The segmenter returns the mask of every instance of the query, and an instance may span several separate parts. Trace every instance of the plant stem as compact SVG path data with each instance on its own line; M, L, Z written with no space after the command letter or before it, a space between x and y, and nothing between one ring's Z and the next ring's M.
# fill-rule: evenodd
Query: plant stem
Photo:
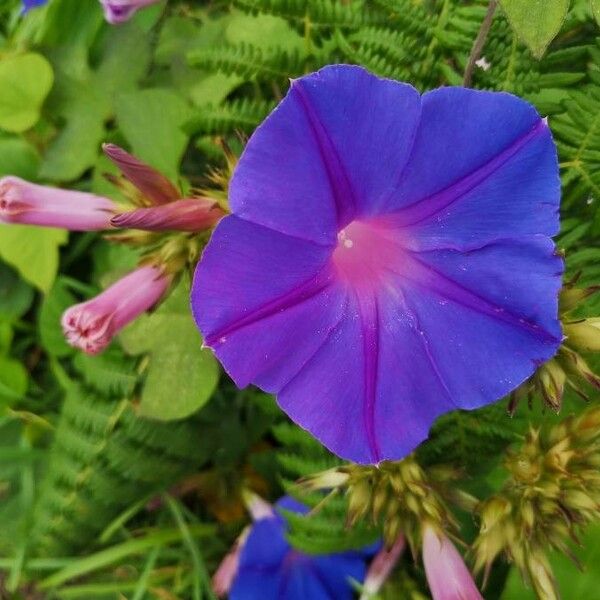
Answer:
M470 87L472 83L472 79L476 61L479 59L484 46L492 24L496 8L497 8L498 0L490 0L486 14L483 20L477 36L472 47L471 51L465 71L463 81L463 85L466 87Z

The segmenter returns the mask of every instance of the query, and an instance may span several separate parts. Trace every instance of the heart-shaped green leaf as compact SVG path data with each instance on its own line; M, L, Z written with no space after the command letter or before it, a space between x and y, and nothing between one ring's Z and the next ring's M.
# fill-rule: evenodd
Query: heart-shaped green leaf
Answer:
M0 96L0 127L11 132L20 132L28 130L39 120L41 107L52 86L54 78L51 64L42 56L35 53L26 53L24 54L8 55L0 59L0 88L2 92Z
M516 33L525 43L537 59L541 58L550 43L559 32L568 11L570 0L500 0L501 5L512 27Z

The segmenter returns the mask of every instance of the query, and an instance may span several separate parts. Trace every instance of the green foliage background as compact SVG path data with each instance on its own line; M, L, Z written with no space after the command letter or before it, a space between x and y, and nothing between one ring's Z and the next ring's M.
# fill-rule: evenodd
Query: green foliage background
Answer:
M254 390L237 392L204 350L186 308L187 280L159 310L133 324L104 355L93 358L78 355L64 343L59 327L60 313L76 300L89 297L137 262L136 252L110 244L99 235L0 224L0 598L211 598L208 575L247 522L238 497L241 487L250 486L273 500L299 478L340 463L310 437L285 419L270 398ZM0 2L0 173L120 198L102 175L115 170L99 151L102 141L123 145L185 188L201 186L212 168L223 167L222 139L237 153L247 137L285 93L290 79L333 62L359 63L381 76L410 82L422 91L441 85L459 85L488 3L482 0L292 0L170 1L139 12L128 24L113 28L104 23L99 5L91 0L53 0L21 19L19 1ZM518 0L503 0L482 53L491 68L474 70L474 87L517 93L535 104L548 118L559 147L563 185L563 229L560 239L571 275L581 271L584 284L600 284L600 36L593 18L598 3L576 0L539 20L519 12ZM417 454L424 465L449 462L462 468L470 491L481 498L499 486L503 477L502 452L532 424L558 419L549 412L523 407L509 420L503 403L472 413L454 413L441 418ZM346 499L337 496L313 519L290 518L290 541L300 549L315 553L339 550L370 541L378 534L366 522L349 531L345 526ZM557 558L557 572L568 598L593 598L600 573L596 565L600 534L597 527L589 532L580 556L587 569L580 575L565 559ZM381 597L416 598L427 594L422 568L407 557ZM520 578L497 565L485 598L529 598ZM582 402L568 397L562 413L582 410ZM468 542L475 530L467 514L462 533ZM523 39L538 56L554 33L558 34L539 61L523 43ZM586 307L590 314L600 314L598 298ZM577 576L577 595L570 581Z

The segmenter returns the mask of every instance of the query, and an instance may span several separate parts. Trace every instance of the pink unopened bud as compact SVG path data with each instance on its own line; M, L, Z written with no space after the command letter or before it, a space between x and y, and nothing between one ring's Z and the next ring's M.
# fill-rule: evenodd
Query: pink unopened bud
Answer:
M434 600L484 600L474 581L461 556L451 541L444 534L437 532L431 525L426 525L423 534L423 560L428 583Z
M106 20L112 24L118 24L126 21L131 18L136 11L143 7L159 2L161 0L100 0L103 7Z
M23 224L63 228L75 231L87 231L107 229L111 227L110 220L117 210L116 205L109 199L92 194L37 185L13 176L8 176L0 179L0 222L5 223Z
M172 230L192 232L202 231L213 227L226 213L211 200L203 198L180 200L159 206L139 209L117 215L110 220L114 227L138 229L149 231L159 231Z
M123 174L152 204L156 205L165 204L181 198L181 195L175 186L163 175L155 169L141 161L118 146L113 144L103 144L103 150L106 155L120 170Z
M162 297L169 286L171 278L159 268L151 266L142 266L118 281L96 297L86 302L71 307L65 311L61 320L63 331L69 344L80 349L89 354L96 354L104 350L117 332L141 314L155 305Z
M237 539L228 554L224 557L212 578L212 588L215 594L219 597L223 597L228 594L232 586L238 570L240 555L242 548L250 530L247 527Z
M378 593L378 592L389 577L405 548L406 544L404 536L400 535L395 542L392 547L388 549L384 547L378 552L369 566L363 586L363 591L361 595L361 600L365 600Z

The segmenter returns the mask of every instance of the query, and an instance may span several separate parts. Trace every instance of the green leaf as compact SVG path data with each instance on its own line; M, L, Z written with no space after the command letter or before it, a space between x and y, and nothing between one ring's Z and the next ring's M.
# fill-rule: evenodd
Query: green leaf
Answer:
M7 175L14 175L29 180L35 179L39 168L40 161L40 157L37 151L30 143L23 139L8 137L0 139L0 177Z
M55 279L58 268L59 258L59 247L67 242L68 234L65 230L21 225L0 225L0 258L15 268L25 280L43 292L49 291Z
M88 65L88 47L81 41L75 46L81 55L76 69L68 57L59 63L62 68L57 71L57 81L52 98L53 112L67 122L48 149L40 173L40 177L57 181L68 181L79 178L85 170L95 165L100 149L101 143L105 138L105 122L114 115L114 99L117 93L134 89L146 70L149 62L150 37L131 22L121 27L110 29L104 41L97 67L94 71Z
M218 383L219 369L215 359L210 351L201 348L202 340L190 314L188 303L188 291L184 285L180 285L166 302L153 314L141 318L124 331L121 338L125 350L132 354L149 353L149 365L139 407L139 415L147 417L168 420L184 418L201 408L209 399Z
M29 308L33 299L33 289L19 278L15 271L0 261L0 318L13 319L17 318L24 314Z
M590 0L591 7L592 13L598 24L599 26L600 24L600 0Z
M516 33L525 43L537 59L541 58L550 43L558 33L565 19L570 4L570 0L512 0L500 0L501 5L512 27Z
M182 130L182 126L191 116L189 107L178 95L165 89L148 89L120 95L117 100L116 112L120 127L136 156L150 164L172 180L178 180L180 162L188 142L188 137Z
M67 344L62 331L60 322L63 312L70 306L76 303L76 299L71 293L61 278L58 278L48 295L45 297L40 310L38 320L38 324L41 341L44 348L50 355L57 357L64 357L73 354L74 350L71 346Z
M23 396L27 391L29 375L23 365L17 360L6 357L0 356L0 401L15 400Z
M10 132L20 132L28 130L39 120L41 107L53 84L53 71L51 65L43 56L33 53L26 53L17 55L8 55L0 60L0 88L3 92L0 96L0 127Z

